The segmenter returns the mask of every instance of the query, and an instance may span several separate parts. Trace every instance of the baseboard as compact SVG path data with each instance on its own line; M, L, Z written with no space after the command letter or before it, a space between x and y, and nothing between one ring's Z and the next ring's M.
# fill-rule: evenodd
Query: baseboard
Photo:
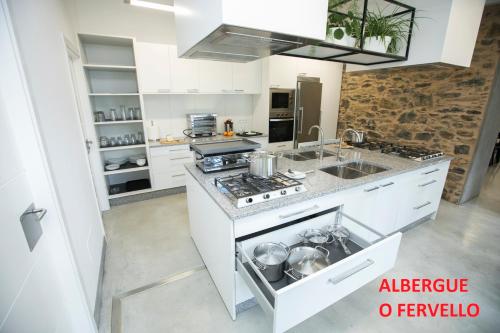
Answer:
M101 310L102 306L102 291L103 287L104 269L105 260L107 244L106 240L103 236L103 241L101 255L101 260L99 272L98 282L94 309L94 319L97 326L99 328Z
M111 206L116 206L147 200L157 198L170 195L182 193L186 192L186 186L182 186L180 187L172 188L139 194L118 198L112 199L109 201Z

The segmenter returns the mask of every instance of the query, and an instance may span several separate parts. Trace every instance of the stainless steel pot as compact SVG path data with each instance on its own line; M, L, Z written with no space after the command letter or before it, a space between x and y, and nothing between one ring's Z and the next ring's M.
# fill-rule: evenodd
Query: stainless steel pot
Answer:
M253 261L266 279L270 282L274 282L283 278L286 259L288 258L289 250L288 246L282 243L265 242L258 245L254 248L254 259Z
M306 245L311 245L312 247L319 246L324 246L324 245L333 243L335 240L332 235L328 232L324 231L320 229L306 229L302 234L298 234L299 237L301 237Z
M249 158L250 165L249 170L250 174L261 177L267 178L273 175L277 170L277 156L268 152L262 151L260 152L256 152L251 154Z
M331 264L329 257L329 251L321 246L317 246L314 248L306 246L300 246L292 249L289 254L287 261L286 259L287 269L285 272L289 283L299 280L315 273L325 268Z
M359 133L359 138L354 132L350 133L350 142L355 143L364 143L366 140L366 132L361 131L357 131L358 135Z

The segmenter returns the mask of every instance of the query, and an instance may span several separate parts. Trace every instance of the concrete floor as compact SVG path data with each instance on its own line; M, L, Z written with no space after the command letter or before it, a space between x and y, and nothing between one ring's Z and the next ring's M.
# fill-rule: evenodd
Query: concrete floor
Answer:
M427 332L499 332L500 321L500 174L495 176L490 172L480 197L460 207L443 200L435 221L425 223L404 233L399 255L395 268L383 276L389 278L469 278L469 294L379 294L378 289L381 278L374 281L291 330L290 332ZM185 193L171 196L115 207L104 216L108 240L108 251L106 257L100 332L105 333L111 332L111 297L203 264L189 235L188 220ZM240 314L236 322L231 320L206 270L202 270L186 278L150 289L123 299L121 311L122 332L271 332L272 325L258 306ZM380 318L377 307L382 303L446 303L478 303L481 308L479 317L472 319L443 318ZM113 333L120 332L115 325Z

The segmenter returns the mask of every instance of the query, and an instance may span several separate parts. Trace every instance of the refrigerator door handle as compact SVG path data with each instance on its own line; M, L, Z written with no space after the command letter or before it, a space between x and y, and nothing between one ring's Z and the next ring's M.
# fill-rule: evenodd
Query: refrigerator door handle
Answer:
M299 121L299 128L298 133L301 134L302 134L303 128L303 115L304 109L303 107L299 107L300 120Z

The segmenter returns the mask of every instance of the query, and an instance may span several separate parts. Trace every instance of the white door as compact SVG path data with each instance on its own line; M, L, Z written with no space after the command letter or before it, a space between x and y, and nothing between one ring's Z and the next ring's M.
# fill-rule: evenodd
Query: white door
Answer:
M232 75L232 68L231 63L224 62L220 61L210 61L206 60L204 61L199 61L199 70L200 90L201 92L222 93L227 93L232 92L233 88Z
M137 68L139 75L140 85L142 93L163 93L170 92L171 88L171 75L169 53L170 45L155 43L137 42L135 45L135 49Z
M31 253L20 222L20 217L23 212L34 200L27 174L17 151L17 147L3 102L0 106L0 155L9 158L0 164L0 196L1 200L0 219L0 262L2 269L0 276L0 332L55 332L59 329L69 326L67 311L63 305L64 301L57 283L57 277L54 273L56 269L51 261L50 254L48 249L47 220L53 216L50 211L41 222L41 227L44 232Z
M75 261L62 216L61 206L56 194L53 180L39 131L39 122L35 115L25 76L24 68L22 68L10 17L5 0L0 0L0 65L2 72L0 79L0 154L2 158L0 165L0 265L0 332L97 332L96 328ZM46 214L38 219L33 219L28 223L21 224L23 212L32 204L37 208L47 208ZM25 214L27 218L35 214Z
M247 63L232 63L233 90L237 93L261 94L261 81L262 65L261 60L257 60Z
M177 47L171 44L169 52L170 61L171 75L172 90L176 92L184 92L195 93L199 91L199 65L200 61L196 60L179 58L177 56Z

